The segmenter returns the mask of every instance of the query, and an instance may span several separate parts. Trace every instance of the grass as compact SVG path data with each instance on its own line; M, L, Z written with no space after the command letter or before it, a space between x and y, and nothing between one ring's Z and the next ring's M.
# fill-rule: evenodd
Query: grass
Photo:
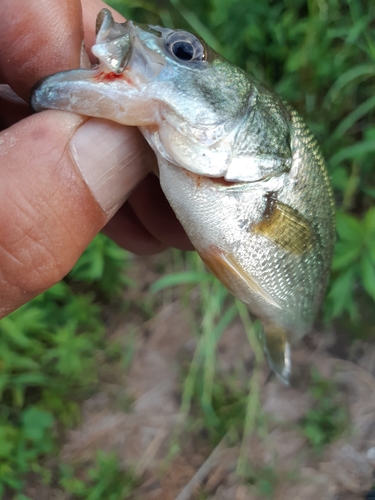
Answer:
M100 451L97 454L94 464L90 467L84 467L83 473L81 473L82 478L78 478L78 469L64 464L60 466L60 476L59 483L65 492L71 495L76 499L95 500L101 500L104 498L107 500L124 500L129 499L137 486L138 486L139 480L133 472L129 470L123 470L120 464L118 456L114 453L106 454Z
M375 212L373 208L375 196L375 38L373 28L375 4L359 0L266 0L260 3L249 0L162 0L155 2L140 0L111 0L111 4L128 17L138 21L193 30L224 56L274 88L303 115L320 143L328 164L334 190L337 209L337 240L328 295L324 307L325 322L341 321L353 336L365 337L374 332L375 268ZM25 500L23 493L25 479L31 472L47 483L53 479L45 461L59 449L59 428L69 428L77 422L79 402L96 388L98 376L96 358L98 351L112 357L117 347L106 348L103 311L123 287L132 286L125 274L130 257L102 236L98 236L65 280L0 322L0 499L6 492L18 500ZM192 413L199 425L206 429L214 444L225 435L236 441L251 434L261 423L258 370L263 361L254 330L243 307L231 299L223 287L207 274L196 256L186 256L176 251L173 255L177 270L155 283L152 292L162 294L165 304L175 298L175 286L185 285L181 299L191 318L192 329L197 339L197 349L182 382L182 411L186 414ZM122 470L116 457L100 455L85 477L81 477L79 469L61 468L59 488L75 498L99 499L103 489L111 491L111 500L125 498L136 484L133 474ZM250 381L250 386L238 388L234 379L218 377L216 362L216 345L226 327L238 313L241 317L256 355L255 375ZM345 423L327 382L315 380L312 390L318 393L314 410L308 414L301 425L313 448L320 448L337 437ZM275 480L272 471L265 470L258 485L264 496L271 496ZM189 292L197 289L201 299L199 309L190 307ZM147 317L153 314L153 305L146 301L144 307ZM246 462L239 460L238 473L246 475ZM130 364L130 350L121 361L124 365Z
M36 473L47 483L50 479L50 470L44 466L44 458L58 449L58 427L70 427L79 421L79 402L95 390L98 380L98 354L111 357L116 346L106 344L101 308L97 302L100 296L104 306L104 298L109 299L108 279L113 282L115 293L122 283L122 274L118 271L125 268L127 256L104 236L99 236L88 249L81 260L65 280L2 320L0 324L0 391L1 395L0 412L0 498L4 497L5 491L22 492L27 474ZM106 271L106 280L101 279ZM78 276L81 281L77 283Z
M312 382L309 390L314 400L313 408L307 412L301 422L301 428L310 445L319 453L323 451L324 446L334 441L340 437L348 427L348 415L337 386L333 381L322 378L318 372L312 371Z

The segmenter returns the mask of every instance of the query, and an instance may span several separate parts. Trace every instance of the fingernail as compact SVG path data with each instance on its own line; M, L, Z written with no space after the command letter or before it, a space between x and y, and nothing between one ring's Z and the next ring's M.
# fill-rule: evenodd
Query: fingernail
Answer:
M92 118L85 122L78 128L71 141L71 150L77 166L93 195L103 210L110 216L122 205L133 189L149 172L153 166L153 160L148 147L138 129L134 127L128 127L102 119Z

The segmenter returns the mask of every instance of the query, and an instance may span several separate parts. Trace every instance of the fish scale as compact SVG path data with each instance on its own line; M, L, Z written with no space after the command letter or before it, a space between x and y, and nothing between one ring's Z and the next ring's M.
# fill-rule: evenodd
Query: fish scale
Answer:
M334 205L328 174L317 143L299 115L273 91L220 56L192 33L155 26L138 25L132 22L116 23L107 9L102 9L97 18L97 40L91 51L99 58L99 65L88 70L80 69L60 73L46 78L35 87L32 97L34 110L60 109L108 119L127 125L138 126L157 156L162 189L193 244L207 266L263 323L263 345L270 364L282 381L288 382L290 374L290 345L309 330L320 307L328 278L334 242Z

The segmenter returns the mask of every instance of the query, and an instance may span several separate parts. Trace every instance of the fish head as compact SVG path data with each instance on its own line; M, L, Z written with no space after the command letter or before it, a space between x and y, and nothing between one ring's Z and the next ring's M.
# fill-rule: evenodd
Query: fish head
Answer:
M99 59L99 64L90 69L79 69L60 73L47 77L36 85L32 97L32 105L35 110L50 109L62 109L90 116L105 118L124 124L142 127L144 134L157 154L174 163L199 174L218 177L224 174L232 156L233 141L228 140L228 135L244 117L249 103L249 91L251 84L247 75L217 54L195 35L185 31L138 24L131 21L116 23L108 9L102 9L97 18L97 38L91 52Z

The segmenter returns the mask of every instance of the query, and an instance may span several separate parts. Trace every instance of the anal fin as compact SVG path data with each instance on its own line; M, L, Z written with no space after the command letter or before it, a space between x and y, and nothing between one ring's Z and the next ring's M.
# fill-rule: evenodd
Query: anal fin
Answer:
M260 285L256 279L242 268L236 261L234 257L222 251L216 247L212 247L206 253L199 252L200 257L213 274L225 285L231 293L241 300L243 300L236 291L233 284L236 280L242 281L245 286L263 298L267 302L277 308L281 308L269 293Z

